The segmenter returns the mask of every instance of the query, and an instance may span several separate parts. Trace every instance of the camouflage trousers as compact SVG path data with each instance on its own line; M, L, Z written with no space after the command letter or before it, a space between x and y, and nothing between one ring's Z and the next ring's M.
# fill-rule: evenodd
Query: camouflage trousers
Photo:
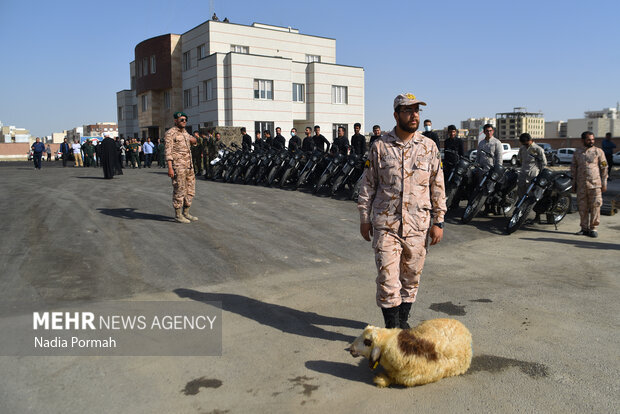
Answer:
M600 223L600 209L602 205L602 195L601 188L578 190L577 195L578 208L580 216L580 225L583 230L595 230Z
M415 302L426 253L426 244L427 232L420 232L414 236L400 237L396 233L374 229L373 246L375 253L375 260L378 272L376 280L377 289L376 296L376 304L382 308L389 308L398 306L403 302Z
M190 167L174 167L175 174L172 179L173 191L173 206L175 209L185 207L190 207L195 194L195 179L194 170Z

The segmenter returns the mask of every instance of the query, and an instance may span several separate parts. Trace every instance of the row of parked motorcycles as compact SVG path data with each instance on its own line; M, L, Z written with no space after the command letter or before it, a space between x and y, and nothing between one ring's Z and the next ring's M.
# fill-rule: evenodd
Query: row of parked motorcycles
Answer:
M248 185L262 185L293 189L308 188L314 193L326 193L332 196L343 192L347 198L357 200L367 155L361 156L352 152L348 155L337 153L328 153L318 150L307 152L271 148L250 150L240 148L237 144L232 143L230 147L221 145L217 158L212 161L212 172L211 179L232 183L240 183Z
M557 225L570 212L571 204L571 177L565 172L555 172L544 167L535 178L531 180L525 193L519 198L518 193L518 171L513 168L506 168L502 165L496 165L489 169L482 168L479 164L459 155L455 151L446 150L446 157L452 161L446 165L449 172L445 178L446 182L446 203L449 210L457 208L462 200L467 200L467 204L462 214L461 223L468 223L483 210L487 213L508 217L506 232L510 234L516 231L526 222L533 210L538 218L545 216L546 224L553 224L557 230ZM482 150L483 155L492 158L492 154ZM536 158L535 154L530 156Z

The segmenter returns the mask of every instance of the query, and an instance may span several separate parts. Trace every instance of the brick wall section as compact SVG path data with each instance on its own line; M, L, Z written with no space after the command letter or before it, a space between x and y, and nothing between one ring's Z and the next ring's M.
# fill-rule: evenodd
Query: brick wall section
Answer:
M25 143L0 143L0 161L27 161L28 155L30 150L31 144ZM51 144L52 156L52 160L54 160L54 157L60 146L58 142L57 144ZM44 154L44 159L46 159L46 155Z

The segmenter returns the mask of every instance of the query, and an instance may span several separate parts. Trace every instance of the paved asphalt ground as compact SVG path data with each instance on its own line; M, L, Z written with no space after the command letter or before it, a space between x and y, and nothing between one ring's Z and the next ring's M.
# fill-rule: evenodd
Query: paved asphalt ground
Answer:
M360 239L356 204L301 192L199 181L192 211L201 221L187 225L172 222L170 178L160 169L129 170L112 180L102 180L102 170L65 168L44 163L40 172L25 163L0 163L1 225L0 320L32 312L34 304L53 306L114 300L219 300L223 302L223 355L206 357L0 357L0 413L162 413L419 412L620 413L620 280L620 215L602 217L598 240L572 234L578 230L578 214L568 215L557 230L545 225L531 225L510 236L502 234L506 218L475 218L471 225L461 225L449 216L444 241L429 251L412 322L441 317L458 318L473 334L474 358L468 374L413 388L375 389L367 362L352 358L344 349L366 324L383 324L374 300L375 270L370 244ZM620 193L620 179L610 182L610 195Z

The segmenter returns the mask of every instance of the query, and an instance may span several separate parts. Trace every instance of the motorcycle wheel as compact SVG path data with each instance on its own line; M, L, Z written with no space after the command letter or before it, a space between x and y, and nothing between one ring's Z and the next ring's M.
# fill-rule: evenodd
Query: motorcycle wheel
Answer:
M278 169L277 166L274 166L269 173L267 179L267 185L270 186L272 185L275 180L275 177Z
M531 201L527 201L519 207L515 209L507 225L506 230L508 234L511 234L521 227L529 215L534 205Z
M230 179L234 171L232 168L230 168L224 173L223 180L228 183L229 181L230 183Z
M345 176L341 175L337 177L332 186L331 191L331 195L333 196L340 190L343 185L344 180Z
M212 173L211 180L214 181L220 178L221 178L221 174L222 166L220 165L218 165L214 167Z
M502 204L501 211L505 217L510 216L514 210L515 206L518 201L518 189L519 188L515 187L507 193L504 197L502 201L503 205Z
M250 184L254 177L254 174L256 167L255 165L251 165L246 172L244 179L244 184Z
M241 173L241 168L237 168L232 175L231 179L230 180L231 183L236 183Z
M283 188L284 188L292 172L292 168L288 168L284 173L280 181L280 187Z
M473 198L471 202L469 202L465 210L461 219L462 223L466 224L470 222L479 212L484 205L484 202L482 194L478 194Z
M361 180L358 180L354 186L351 193L351 200L357 202L358 200L361 184Z
M265 173L266 172L264 167L262 165L258 170L258 171L254 180L256 185L257 185L263 181Z
M452 208L452 205L455 200L454 199L458 189L457 187L451 185L447 188L446 193L446 205L448 209Z
M296 184L296 189L303 186L306 182L308 178L309 174L309 170L305 170L299 178Z
M323 174L320 178L316 185L313 188L313 193L316 194L320 191L320 190L325 184L327 182L328 176L327 174Z
M565 194L565 195L560 196L553 209L547 216L547 222L551 224L557 224L564 219L570 208L571 203L571 199L570 195Z

